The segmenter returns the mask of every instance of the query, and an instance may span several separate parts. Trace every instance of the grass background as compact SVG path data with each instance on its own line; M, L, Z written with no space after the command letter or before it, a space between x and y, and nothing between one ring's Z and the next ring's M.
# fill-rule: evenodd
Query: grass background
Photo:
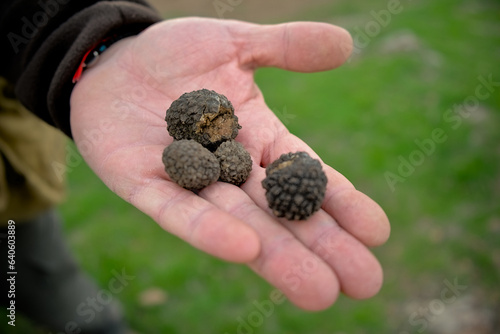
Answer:
M307 2L255 2L243 1L223 16L270 23L292 20L312 20L334 23L346 27L357 41L358 51L345 66L334 71L314 74L298 74L275 69L260 69L255 77L270 106L294 134L306 141L328 163L348 177L358 188L373 198L384 208L392 223L392 234L388 244L373 250L385 269L385 283L380 293L370 300L356 301L343 297L330 309L316 313L303 312L287 302L275 307L262 323L239 333L308 333L312 334L371 333L499 333L500 273L500 86L464 116L449 113L450 109L474 96L481 77L500 82L500 3L492 0L465 1L451 0L401 1L402 12L392 15L388 24L366 39L360 34L376 22L372 13L387 9L388 1L318 1ZM124 270L136 278L115 297L122 301L129 322L137 333L237 333L241 321L248 322L257 309L253 303L268 300L272 288L244 266L225 263L203 254L164 232L150 219L114 195L83 164L69 174L70 200L61 207L68 239L82 265L104 288L113 276L112 270ZM432 154L425 155L413 172L391 187L386 178L388 172L398 174L401 159L415 158L419 148L415 142L430 138L436 128L443 130L447 140L436 144ZM184 15L218 16L212 1L156 1L165 18ZM467 286L454 303L446 304L444 309L428 309L441 300L445 280ZM146 290L166 299L158 305L147 305L140 300ZM20 320L17 329L24 333L37 332L27 321ZM452 123L445 115L457 117Z

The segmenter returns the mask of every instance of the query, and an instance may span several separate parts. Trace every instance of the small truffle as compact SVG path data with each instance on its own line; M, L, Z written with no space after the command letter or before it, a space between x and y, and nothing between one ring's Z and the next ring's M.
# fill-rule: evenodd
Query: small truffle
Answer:
M222 143L214 153L219 161L221 170L220 177L220 181L230 183L238 186L244 183L247 179L252 169L252 160L250 155L243 145L233 140L230 140Z
M325 195L327 179L319 161L312 158L305 152L298 152L285 154L266 167L266 178L261 182L266 191L266 196L269 206L277 217L284 217L289 220L305 220L320 208Z
M162 159L166 171L172 180L184 188L191 190L199 190L217 181L220 174L220 168L219 163L214 154L200 144L192 140L180 140L175 141L164 149Z
M176 140L187 139L193 139L200 143L211 150L213 150L221 143L227 140L233 139L237 136L238 131L241 127L238 123L238 118L234 113L234 109L230 101L223 95L207 89L203 89L184 94L179 98L173 102L166 112L167 129L170 135Z

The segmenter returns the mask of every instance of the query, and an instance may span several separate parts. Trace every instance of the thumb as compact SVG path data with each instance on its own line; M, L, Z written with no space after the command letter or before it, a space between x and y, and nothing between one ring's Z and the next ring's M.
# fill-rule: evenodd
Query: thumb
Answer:
M293 22L275 25L236 24L231 30L240 50L240 58L242 66L259 67L275 67L298 72L313 72L329 70L342 65L349 57L352 51L353 43L350 34L343 28L326 23L312 22Z

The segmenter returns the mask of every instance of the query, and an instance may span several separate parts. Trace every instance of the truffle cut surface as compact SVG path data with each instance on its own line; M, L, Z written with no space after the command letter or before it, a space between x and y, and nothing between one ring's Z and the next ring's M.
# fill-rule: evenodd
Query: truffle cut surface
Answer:
M167 130L172 137L177 140L186 139L193 139L205 146L211 149L215 149L218 145L227 140L234 139L237 135L240 128L237 117L234 113L234 109L230 101L223 95L207 89L203 89L184 94L176 100L172 102L166 113Z

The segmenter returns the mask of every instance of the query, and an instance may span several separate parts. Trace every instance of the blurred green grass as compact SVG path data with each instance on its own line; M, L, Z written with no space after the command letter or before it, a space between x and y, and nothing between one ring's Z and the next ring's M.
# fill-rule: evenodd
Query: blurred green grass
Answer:
M455 128L443 116L449 109L475 94L479 76L500 81L500 3L490 0L475 1L417 1L402 1L403 10L385 27L343 67L331 72L311 74L298 74L275 69L260 69L255 77L269 105L293 132L315 149L324 161L348 177L356 187L373 198L384 208L392 223L392 236L387 244L374 250L385 270L385 283L381 292L370 300L356 301L343 297L329 310L316 313L303 312L286 302L276 307L260 326L251 326L251 333L418 333L423 326L409 323L410 314L429 300L438 299L444 280L459 282L468 286L464 294L481 296L481 303L492 310L500 304L498 285L500 278L500 130L500 86ZM83 266L104 287L113 276L112 270L124 270L135 277L116 297L122 301L130 324L138 333L237 333L239 325L257 310L253 303L268 300L272 288L244 266L228 264L203 254L164 232L150 219L111 193L86 166L82 165L70 173L70 200L61 208L69 241ZM356 32L374 19L370 12L386 9L387 1L359 1L327 3L298 15L295 19L324 21L343 25L357 38ZM442 128L448 139L435 145L435 149L412 174L391 188L386 179L386 172L398 173L399 157L406 159L419 148L414 141L428 139L435 128ZM163 305L141 306L139 295L152 287L164 288L167 298Z

